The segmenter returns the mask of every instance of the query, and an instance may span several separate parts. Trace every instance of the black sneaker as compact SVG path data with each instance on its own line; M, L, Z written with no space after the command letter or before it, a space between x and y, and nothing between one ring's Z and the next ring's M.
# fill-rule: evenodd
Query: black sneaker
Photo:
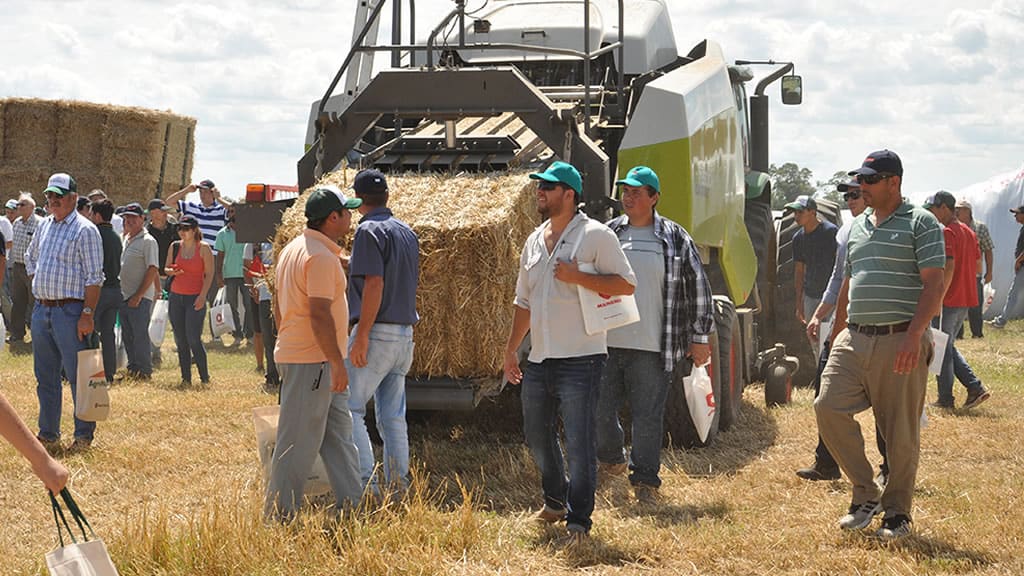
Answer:
M867 527L871 522L874 516L880 513L882 510L880 503L876 501L868 501L861 504L851 504L847 515L841 518L839 522L841 528L845 530L858 530Z
M906 536L911 533L911 521L909 517L905 515L900 514L885 518L884 517L882 525L876 532L876 537L885 540L895 540Z
M812 467L803 468L796 470L796 475L803 479L813 481L824 481L837 480L841 478L841 473L838 466L827 467L821 465L816 461Z
M982 403L991 397L991 392L982 385L979 385L979 387L970 391L969 392L967 397L963 406L964 409L970 409L975 407Z

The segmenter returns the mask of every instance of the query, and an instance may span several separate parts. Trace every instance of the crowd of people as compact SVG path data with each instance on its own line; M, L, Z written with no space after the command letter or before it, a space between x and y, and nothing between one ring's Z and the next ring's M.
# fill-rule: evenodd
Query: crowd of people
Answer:
M112 382L118 375L115 333L119 325L128 361L123 377L147 380L162 360L147 331L155 300L166 298L183 384L191 384L193 364L203 384L211 381L202 333L215 292L222 288L235 320L234 343L250 339L268 391L280 393L280 418L265 500L265 516L287 522L301 510L306 475L319 454L340 508L410 485L405 377L412 363L420 246L415 232L388 209L389 189L384 173L369 168L356 174L350 197L333 185L312 190L305 205L306 228L277 255L273 295L263 280L274 261L269 243L238 243L233 206L208 179L161 199L115 207L100 189L80 198L71 175L55 173L46 184L42 215L29 192L5 204L11 226L0 226L0 255L9 254L3 308L12 347L20 347L30 333L39 403L39 432L34 441L6 403L0 401L0 432L13 441L51 491L64 486L68 472L48 454L90 449L97 424L75 418L73 443L66 449L60 444L61 380L67 378L75 395L78 353L93 332L100 334L105 377ZM712 293L697 246L684 228L657 212L663 184L651 168L636 165L617 183L623 214L604 224L580 212L583 178L573 165L558 161L534 175L541 223L523 245L504 360L504 378L521 389L524 437L541 476L541 522L565 523L567 540L580 541L590 533L598 480L626 473L639 502L659 501L663 412L673 374L709 362L714 325ZM799 227L793 239L797 301L793 312L820 353L814 405L820 437L813 466L796 472L808 480L851 479L853 502L838 524L847 530L861 530L883 513L877 536L889 540L911 533L911 503L920 456L920 425L933 346L932 325L947 335L935 408L953 408L955 378L967 389L963 408L974 408L992 396L954 344L967 319L974 337L982 337L981 323L972 320L984 285L992 276L992 242L985 225L972 219L970 204L940 190L915 208L902 195L903 165L897 154L885 149L871 153L839 188L853 217L839 229L819 216L814 197L801 196L784 207ZM634 295L640 320L605 332L586 330L578 290L610 296ZM874 412L876 441L883 460L878 476L865 455L863 433L853 415L869 409ZM1005 313L992 324L1002 327L1024 282L1024 226L1013 263L1017 276ZM371 398L383 447L383 461L376 462L364 416ZM620 415L628 402L632 416L631 446L626 447ZM361 214L349 254L337 242L350 233L354 210ZM531 346L524 362L519 351L528 332ZM1010 211L1024 225L1024 206ZM185 200L198 191L199 203Z

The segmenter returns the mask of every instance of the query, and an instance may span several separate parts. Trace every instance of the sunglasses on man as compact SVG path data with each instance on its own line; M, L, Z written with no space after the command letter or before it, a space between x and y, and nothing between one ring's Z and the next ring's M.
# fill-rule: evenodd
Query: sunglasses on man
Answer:
M861 197L861 191L848 191L842 195L844 201L855 200Z
M558 183L543 181L541 181L538 185L538 189L544 191L551 191L557 189L562 184Z
M876 184L886 179L891 178L894 174L882 173L875 173L877 174L863 175L857 175L857 182L861 184Z

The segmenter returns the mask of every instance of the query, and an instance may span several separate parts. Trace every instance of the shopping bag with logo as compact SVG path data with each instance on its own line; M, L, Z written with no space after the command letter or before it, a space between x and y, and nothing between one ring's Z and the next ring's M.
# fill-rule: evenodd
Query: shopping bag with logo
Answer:
M111 559L102 540L96 537L95 533L66 488L61 491L60 495L73 519L81 532L82 538L80 543L66 518L64 511L55 497L50 492L50 498L59 539L60 547L46 554L45 561L51 576L117 576L118 572ZM65 529L72 542L66 544L64 537Z
M154 301L148 332L152 345L157 347L161 346L166 334L166 330L169 317L168 308L168 300L161 299Z
M933 346L933 356L928 368L929 373L937 375L940 373L943 360L946 350L948 339L948 335L940 330L934 328L930 328L932 334Z
M78 352L77 378L75 389L75 416L81 420L96 422L106 420L110 413L110 407L109 384L106 380L102 357L97 335L93 333L87 337L86 342L87 348Z
M234 331L235 327L230 306L226 301L225 290L222 286L218 291L210 311L210 319L213 337L218 338L223 335Z
M0 350L2 350L5 342L6 342L6 326L4 321L3 316L0 316Z
M707 370L708 363L702 366L693 366L689 375L683 377L684 394L692 420L701 441L706 441L712 424L716 409L711 379Z
M270 476L274 450L276 445L280 406L275 405L254 408L253 413L258 451L264 482L268 482ZM305 496L316 496L332 491L327 477L326 469L321 457L317 455L312 467L308 473L304 492Z
M592 335L630 324L639 321L640 317L637 305L633 295L609 295L596 292L577 285L578 293L581 306L585 330L588 335ZM578 268L582 273L597 274L596 268L591 263L579 263ZM574 259L585 234L581 233L572 250L570 260Z

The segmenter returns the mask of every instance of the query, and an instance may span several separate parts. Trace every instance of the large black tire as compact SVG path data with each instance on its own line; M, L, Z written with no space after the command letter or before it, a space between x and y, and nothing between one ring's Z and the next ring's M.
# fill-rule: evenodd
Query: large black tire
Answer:
M791 214L787 214L779 221L777 238L778 250L777 269L774 296L774 342L765 342L770 345L777 341L786 345L787 353L800 359L800 369L793 376L793 385L806 386L812 384L817 364L815 355L806 336L805 327L796 319L796 309L795 264L793 260L792 239L798 228ZM819 214L826 220L838 226L842 224L838 204L827 200L817 200Z
M690 363L684 361L677 366L670 380L664 415L665 446L683 448L706 447L713 442L719 430L720 410L716 410L707 438L702 442L697 433L685 397L682 385L682 380ZM717 332L713 332L710 337L711 347L711 363L709 367L715 404L719 407L721 400L721 377L719 373L719 359Z
M774 315L774 285L776 280L778 247L772 212L769 204L760 200L755 199L746 201L744 215L746 228L757 258L758 266L756 286L761 308L756 327L754 349L774 344L772 327ZM747 307L754 308L753 293L746 304Z
M719 356L715 357L719 360L719 371L721 379L720 402L716 405L719 416L719 430L723 432L728 430L739 417L742 409L742 394L745 386L742 363L744 359L739 323L733 303L725 296L714 296L714 315L718 340Z

